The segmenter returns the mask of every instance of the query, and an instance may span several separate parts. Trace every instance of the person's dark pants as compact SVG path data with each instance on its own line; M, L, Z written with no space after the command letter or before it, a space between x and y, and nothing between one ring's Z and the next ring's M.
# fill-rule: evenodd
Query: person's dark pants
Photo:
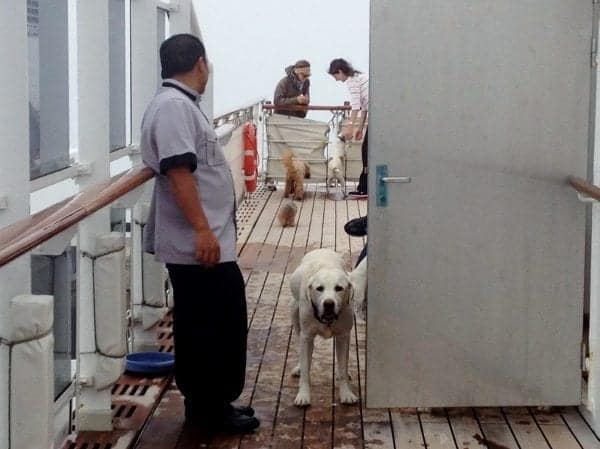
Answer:
M247 313L244 280L236 261L219 264L212 268L205 268L199 265L187 265L167 264L174 295L173 325L175 352L175 377L178 388L185 398L186 409L193 404L194 414L211 419L218 419L218 415L227 411L231 402L238 398L243 389L245 380L247 340Z
M367 244L365 244L358 257L355 267L357 267L360 263L367 255Z
M365 133L361 149L361 153L363 169L359 177L359 182L357 187L357 191L363 193L368 193L368 181L367 177L368 165L368 128Z

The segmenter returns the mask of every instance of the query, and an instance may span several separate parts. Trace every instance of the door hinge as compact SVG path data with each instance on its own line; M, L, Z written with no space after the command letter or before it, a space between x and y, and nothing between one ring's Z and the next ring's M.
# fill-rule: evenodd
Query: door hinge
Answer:
M596 37L593 37L591 43L591 66L595 68L598 64L598 59L597 48L598 44L597 39Z

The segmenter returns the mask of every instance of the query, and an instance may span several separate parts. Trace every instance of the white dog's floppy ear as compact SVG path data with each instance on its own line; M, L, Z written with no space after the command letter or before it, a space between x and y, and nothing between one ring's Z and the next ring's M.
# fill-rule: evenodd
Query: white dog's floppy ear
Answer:
M312 299L311 296L311 287L314 276L311 276L311 277L307 279L303 279L301 285L301 296L305 301L310 303Z

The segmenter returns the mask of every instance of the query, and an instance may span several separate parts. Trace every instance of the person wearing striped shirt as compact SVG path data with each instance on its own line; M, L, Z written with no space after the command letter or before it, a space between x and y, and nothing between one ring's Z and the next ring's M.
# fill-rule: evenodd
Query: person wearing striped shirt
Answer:
M344 128L339 136L341 139L346 141L354 139L359 140L364 137L361 150L363 168L356 191L349 192L349 196L360 197L366 197L368 192L367 174L368 172L368 134L367 123L369 96L369 76L353 68L349 62L342 58L338 58L331 61L328 73L333 76L336 81L344 82L349 90L351 110L350 121L350 125Z

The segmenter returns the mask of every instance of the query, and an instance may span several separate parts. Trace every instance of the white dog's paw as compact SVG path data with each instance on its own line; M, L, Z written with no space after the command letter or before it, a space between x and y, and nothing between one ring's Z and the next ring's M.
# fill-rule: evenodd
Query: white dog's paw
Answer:
M295 377L300 377L300 365L296 365L293 369L291 373L292 376Z
M299 407L305 407L311 405L310 392L305 390L301 388L297 394L297 395L294 401L294 404Z
M340 386L340 400L342 404L353 404L357 403L359 399L358 396L353 393L349 385L347 384L343 384L341 385Z

